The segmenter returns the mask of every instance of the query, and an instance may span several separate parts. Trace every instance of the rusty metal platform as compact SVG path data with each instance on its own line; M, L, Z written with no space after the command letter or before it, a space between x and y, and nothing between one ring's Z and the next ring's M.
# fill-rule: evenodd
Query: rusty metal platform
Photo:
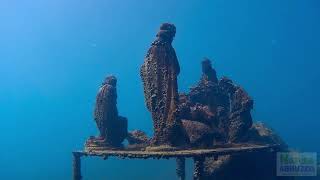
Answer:
M185 180L185 158L193 158L195 166L194 169L194 180L201 180L203 176L203 165L205 158L209 157L213 157L216 159L220 156L226 155L230 155L246 153L261 152L276 152L279 148L279 144L267 145L245 144L235 144L231 145L227 145L223 147L217 147L210 149L188 149L168 151L163 151L131 150L127 149L111 150L106 149L104 150L77 151L73 152L73 180L82 180L81 169L81 157L101 157L106 160L109 157L129 158L130 159L134 158L137 159L146 159L150 158L157 159L166 159L173 158L177 159L177 175L180 180Z

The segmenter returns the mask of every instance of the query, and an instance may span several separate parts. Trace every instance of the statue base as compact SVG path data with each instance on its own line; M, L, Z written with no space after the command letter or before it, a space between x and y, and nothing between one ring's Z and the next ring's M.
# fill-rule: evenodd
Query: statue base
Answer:
M90 151L99 150L118 150L123 149L123 145L117 146L112 145L109 143L104 139L99 138L95 137L91 137L86 141L85 146L85 151L89 151L90 153Z

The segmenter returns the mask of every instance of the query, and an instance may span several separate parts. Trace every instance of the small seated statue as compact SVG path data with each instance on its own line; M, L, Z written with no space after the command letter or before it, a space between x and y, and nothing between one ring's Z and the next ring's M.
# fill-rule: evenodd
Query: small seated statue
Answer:
M123 141L127 136L127 118L118 115L117 102L117 91L116 89L117 81L116 77L112 76L108 76L105 80L100 88L96 98L96 104L94 112L94 120L95 120L100 133L99 137L89 139L87 144L93 143L92 142L98 146L115 147L121 147Z

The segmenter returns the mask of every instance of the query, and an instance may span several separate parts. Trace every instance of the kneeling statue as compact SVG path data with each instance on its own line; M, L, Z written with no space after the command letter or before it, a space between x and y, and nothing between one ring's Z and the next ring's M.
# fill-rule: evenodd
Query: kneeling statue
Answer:
M90 138L88 142L90 145L90 140L94 144L100 147L121 147L123 141L127 135L127 118L119 116L117 106L117 91L116 89L117 81L116 77L112 76L108 76L103 83L97 95L96 99L96 103L94 113L94 119L97 125L100 134L98 138Z

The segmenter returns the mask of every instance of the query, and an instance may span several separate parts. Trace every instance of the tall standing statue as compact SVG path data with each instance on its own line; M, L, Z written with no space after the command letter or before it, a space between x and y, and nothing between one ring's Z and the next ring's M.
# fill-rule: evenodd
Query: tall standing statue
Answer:
M171 46L176 32L176 28L173 24L165 23L160 26L160 30L157 34L156 39L152 44L145 58L144 63L141 68L141 76L143 81L145 98L146 104L149 111L151 111L154 125L154 136L152 140L152 145L163 145L165 144L175 146L183 144L185 139L181 126L181 122L177 117L177 108L179 99L177 77L179 75L180 69L179 63L174 48Z
M105 80L98 92L96 99L96 104L94 112L94 118L100 133L98 140L101 140L102 145L109 146L117 147L121 146L122 141L126 138L127 134L127 119L118 115L117 102L117 89L116 91L117 79L113 76L108 76Z

